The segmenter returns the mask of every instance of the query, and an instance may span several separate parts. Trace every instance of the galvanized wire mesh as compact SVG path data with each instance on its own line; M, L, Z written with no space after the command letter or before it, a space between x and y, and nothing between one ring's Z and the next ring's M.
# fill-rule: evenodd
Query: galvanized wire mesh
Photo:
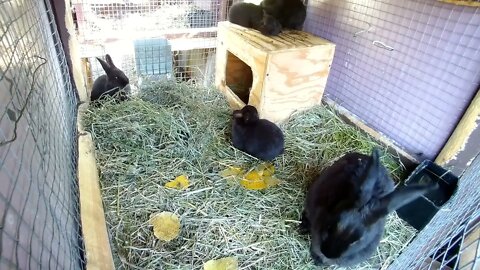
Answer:
M0 2L1 41L0 88L8 90L0 92L0 189L1 245L0 268L43 268L76 269L81 267L83 250L79 236L78 196L75 172L75 133L76 101L48 4L31 0L11 0ZM423 89L441 88L435 80L445 83L449 73L455 83L464 81L466 86L478 84L478 47L471 46L479 37L477 11L453 9L451 13L435 13L429 9L435 1L407 1L406 8L388 0L367 2L349 1L338 2L310 0L305 29L337 43L337 52L327 91L329 96L413 152L422 152L424 157L432 157L448 136L474 91L459 93L461 86L451 83L437 95ZM83 57L90 60L92 80L104 73L94 57L111 54L114 62L133 80L142 75L175 75L179 80L204 79L212 75L217 21L225 20L229 7L234 1L210 0L187 1L121 0L73 0ZM419 235L391 267L395 269L437 269L441 267L472 269L479 255L478 229L480 197L478 189L468 188L476 185L480 163L478 158L462 179L457 194ZM444 40L446 45L439 59L415 62L415 57L429 55L428 45L438 50ZM382 30L379 35L387 46L369 49L372 27ZM442 66L433 73L421 70L421 65L435 65ZM381 75L370 72L380 67L386 70ZM395 55L389 54L391 43L393 49L402 53ZM418 13L426 16L420 20L414 16ZM452 37L458 37L458 44L454 46ZM458 14L468 14L467 18L458 18ZM387 90L366 91L376 87ZM457 91L443 96L450 89ZM456 107L446 111L447 106ZM414 41L405 41L408 36Z
M421 160L434 158L441 149L476 92L480 82L480 47L473 44L480 44L480 12L478 8L455 6L432 0L408 0L401 3L391 0L369 1L355 1L351 0L337 1L309 0L305 30L333 41L336 45L336 51L326 90L326 96L346 108L376 130L384 134L408 152ZM478 269L480 236L479 221L480 192L478 186L480 159L479 157L461 180L457 193L393 264L389 269Z
M0 269L81 269L83 262L83 249L80 231L78 192L76 173L76 122L77 100L68 71L67 63L62 48L49 2L34 0L10 0L0 2L0 184Z
M389 269L461 269L467 270L475 269L479 269L480 265L480 190L478 187L478 181L480 178L480 155L475 160L459 181L459 186L457 192L443 208L436 215L432 220L417 236L390 267Z
M364 121L372 128L384 134L419 160L434 159L447 140L478 88L480 81L480 8L457 6L439 2L435 0L407 0L400 2L392 0L364 1L342 0L344 1L310 0L308 4L307 17L304 29L336 43L336 50L326 90L326 96L343 106Z
M216 27L218 21L225 19L225 0L127 0L123 1L113 0L94 1L90 0L72 0L79 40L81 45L81 56L88 59L91 66L91 72L85 74L87 81L92 81L104 72L94 57L103 57L107 52L112 56L113 60L117 59L117 66L125 72L135 88L138 77L164 75L169 77L174 76L183 81L200 81L208 83L213 82L214 70Z

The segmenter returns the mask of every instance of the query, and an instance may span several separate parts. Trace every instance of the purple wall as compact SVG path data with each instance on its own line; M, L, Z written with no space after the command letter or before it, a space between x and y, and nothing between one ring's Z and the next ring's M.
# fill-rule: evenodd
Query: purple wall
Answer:
M402 1L386 0L310 0L308 4L308 13L304 30L332 41L337 45L336 52L327 86L326 95L359 117L371 127L387 136L408 152L420 159L434 158L444 145L472 98L479 88L480 80L480 9L446 4L431 0L406 0ZM382 42L379 46L373 45L374 41ZM383 48L381 44L388 46Z

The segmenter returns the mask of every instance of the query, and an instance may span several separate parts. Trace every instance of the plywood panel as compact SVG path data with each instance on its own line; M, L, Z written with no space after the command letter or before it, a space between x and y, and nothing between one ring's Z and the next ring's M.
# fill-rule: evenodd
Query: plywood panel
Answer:
M251 67L253 78L249 98L247 103L256 107L261 117L277 123L285 121L295 112L305 110L321 102L328 77L335 50L335 45L322 38L300 31L284 31L279 36L269 37L263 35L257 31L226 22L220 22L218 28L216 85L227 97L235 99L229 102L237 107L243 103L232 97L232 91L227 91L228 85L227 81L241 81L249 78L244 69L245 65ZM237 57L228 57L229 53Z

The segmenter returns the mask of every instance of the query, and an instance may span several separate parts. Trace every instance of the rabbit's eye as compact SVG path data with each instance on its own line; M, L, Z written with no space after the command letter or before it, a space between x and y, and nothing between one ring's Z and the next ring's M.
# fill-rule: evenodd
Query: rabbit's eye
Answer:
M119 78L116 76L113 78L117 80Z

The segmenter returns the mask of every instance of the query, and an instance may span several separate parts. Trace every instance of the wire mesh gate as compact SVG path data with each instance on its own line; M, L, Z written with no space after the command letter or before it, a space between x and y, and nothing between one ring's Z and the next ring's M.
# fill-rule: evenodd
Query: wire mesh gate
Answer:
M69 74L67 64L55 23L50 3L36 0L6 0L0 2L0 182L0 269L81 269L83 264L83 247L81 239L76 170L77 145L76 140L76 128L77 98Z

